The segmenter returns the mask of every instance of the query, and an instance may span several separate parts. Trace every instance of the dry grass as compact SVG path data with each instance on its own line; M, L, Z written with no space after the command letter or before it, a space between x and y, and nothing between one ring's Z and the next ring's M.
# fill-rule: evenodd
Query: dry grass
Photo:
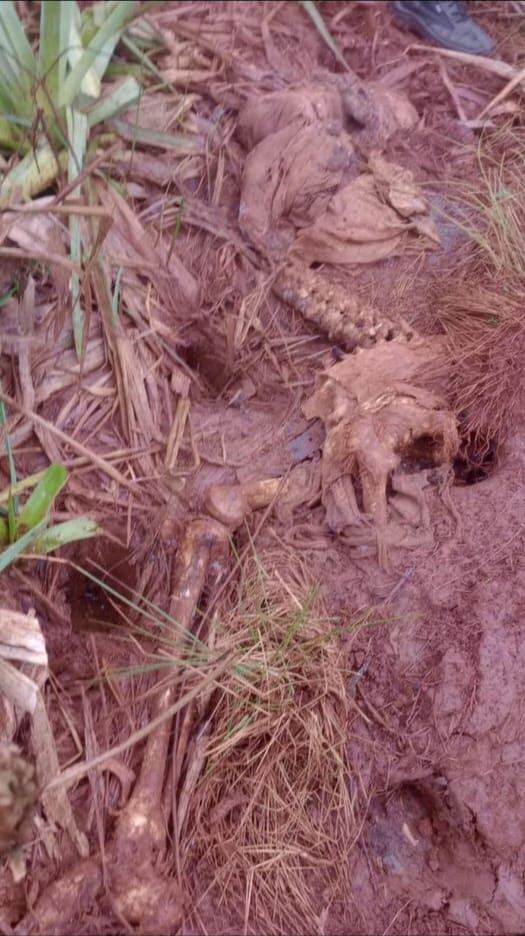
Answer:
M458 415L463 437L468 440L469 450L481 457L491 448L499 448L521 417L523 398L522 372L525 359L525 255L523 251L523 232L525 224L525 208L522 195L525 182L525 169L514 137L510 135L515 147L509 146L508 134L484 142L479 153L479 178L467 187L461 196L462 218L460 225L471 241L471 247L460 265L456 264L447 283L440 283L436 294L434 312L447 337L447 354L446 369L449 397Z
M217 629L217 648L236 645L241 662L235 672L229 673L212 699L209 719L206 767L192 799L183 851L197 863L191 878L201 886L196 896L196 915L205 887L227 916L236 907L245 932L290 933L322 932L322 922L334 900L348 893L347 856L356 838L358 825L345 755L345 742L348 716L345 694L345 668L334 625L323 612L318 596L296 555L266 554L261 561L253 554L243 567L242 580L230 596Z
M459 418L463 437L467 439L472 451L482 456L488 452L490 447L499 447L521 417L523 398L522 374L525 357L525 330L523 318L525 295L523 283L506 281L499 290L494 281L489 280L486 285L472 283L470 276L466 277L440 296L437 305L437 313L449 339L449 355L450 369L448 391Z

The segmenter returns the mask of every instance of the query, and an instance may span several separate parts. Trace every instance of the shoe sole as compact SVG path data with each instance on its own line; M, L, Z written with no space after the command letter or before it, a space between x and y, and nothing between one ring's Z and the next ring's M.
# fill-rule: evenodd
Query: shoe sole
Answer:
M451 42L445 45L442 39L435 36L426 24L424 25L417 20L413 15L406 14L394 8L392 11L394 21L399 25L408 29L417 31L420 36L428 39L437 45L451 50L468 54L479 55L490 55L493 49L485 51L472 51L472 49L466 49L465 46Z

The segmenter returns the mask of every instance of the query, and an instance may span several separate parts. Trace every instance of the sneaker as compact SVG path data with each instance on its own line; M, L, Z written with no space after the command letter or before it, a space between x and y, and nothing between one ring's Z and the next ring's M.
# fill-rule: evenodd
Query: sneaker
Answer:
M491 53L494 49L493 41L487 33L470 18L463 3L450 0L395 0L391 4L394 19L399 25L407 27L445 48L466 53L486 55Z

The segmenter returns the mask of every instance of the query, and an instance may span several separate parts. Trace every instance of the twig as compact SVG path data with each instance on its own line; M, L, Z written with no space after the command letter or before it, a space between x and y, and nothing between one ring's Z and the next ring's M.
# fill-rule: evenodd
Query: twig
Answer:
M459 119L463 122L467 122L467 116L462 106L457 92L451 81L445 66L441 59L439 62L440 73L444 84L454 104Z
M37 249L29 251L20 248L0 247L0 257L12 259L20 259L25 261L32 259L54 264L61 266L71 272L75 272L80 273L80 268L78 264L74 263L66 258L52 252L44 251Z
M477 120L481 120L485 116L505 99L521 82L525 80L525 68L522 68L507 84L482 110L478 115Z
M414 44L407 47L407 52L413 51L421 51L435 54L453 59L464 64L475 66L504 78L509 79L513 78L518 72L515 67L503 61L483 56L474 55L469 53L458 52L451 50L419 44Z

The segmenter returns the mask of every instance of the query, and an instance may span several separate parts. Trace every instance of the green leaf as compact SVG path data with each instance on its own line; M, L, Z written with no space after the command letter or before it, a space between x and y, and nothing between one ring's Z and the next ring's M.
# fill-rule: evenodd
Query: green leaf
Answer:
M341 51L328 29L314 1L312 0L299 0L300 4L311 19L324 42L330 49L336 58L338 62L344 66L347 71L349 67L343 56Z
M12 0L2 0L0 7L0 46L8 63L8 74L4 73L2 79L10 81L19 87L20 92L30 93L36 77L36 60Z
M118 324L120 303L121 286L121 282L123 270L123 266L120 266L117 272L111 303L112 314L115 324Z
M68 60L72 72L81 61L85 52L81 34L81 17L80 10L77 3L74 3L73 12L71 19L68 46ZM76 93L71 100L66 104L71 105L80 103L77 99L81 96L93 101L99 97L101 91L100 78L94 69L91 64L86 70L81 79Z
M15 499L12 495L11 489L10 488L8 498L8 539L10 543L14 543L17 539L17 530L16 503Z
M0 309L7 304L13 296L15 296L17 292L17 284L12 284L0 297Z
M99 535L103 532L94 520L86 517L79 517L54 526L45 531L34 543L34 551L40 554L45 554L62 546Z
M67 52L75 3L71 0L42 0L41 9L39 45L39 74L44 81L47 94L43 95L43 105L47 113L51 111L50 102L57 102L59 91L65 81L67 62Z
M127 110L139 101L141 93L141 86L133 77L129 76L108 94L101 98L87 113L87 117L90 128L101 122L115 117L120 113Z
M11 487L17 485L17 478L16 467L13 452L9 435L7 431L7 420L5 406L3 400L0 400L0 425L4 426L5 432L5 444L8 462L10 483ZM13 500L14 511L16 512L18 508L18 499L16 495L14 495ZM11 491L9 493L9 499L12 496Z
M68 477L67 469L59 464L52 464L48 468L21 510L18 523L20 529L31 529L44 520L55 498L67 481Z
M0 425L5 426L5 442L9 468L10 484L15 486L17 482L16 468L13 453L9 436L7 432L7 422L5 406L3 400L0 400Z
M68 181L72 183L82 170L84 164L89 135L88 117L79 111L68 108L66 114L70 147L68 157ZM72 303L72 317L75 347L78 358L81 359L84 347L84 313L81 303L81 288L80 277L78 273L72 272L70 284ZM71 214L69 219L70 239L70 258L72 262L80 266L82 259L81 224L79 215ZM78 194L78 190L73 190L72 194Z
M0 517L0 544L4 545L9 542L9 530L8 521L4 517Z
M118 31L108 38L99 51L93 64L92 69L99 79L103 78L114 51L121 37L121 31Z
M111 121L111 125L121 136L132 141L146 144L169 150L176 150L179 155L192 155L203 152L204 148L202 139L198 137L180 133L170 134L156 131L123 121L118 118Z
M60 92L58 102L59 107L72 105L81 88L82 80L99 56L107 65L107 50L106 43L116 35L119 37L123 27L134 17L136 10L136 0L122 0L112 10L85 49L67 77Z
M35 541L44 528L44 523L42 523L28 531L15 542L6 549L0 553L0 573L6 569L11 564L25 551L29 545Z
M47 469L45 469L28 476L0 492L0 504L7 503L10 494L17 495L35 486L45 474Z
M134 55L143 68L158 79L162 87L170 87L170 85L165 79L162 73L133 40L127 32L122 38L122 45L126 48Z
M46 140L41 140L38 144L36 149L27 153L22 160L10 169L0 184L0 207L5 207L15 189L19 189L22 202L47 188L55 179L59 171L67 162L67 153L58 154L59 163L50 145Z

